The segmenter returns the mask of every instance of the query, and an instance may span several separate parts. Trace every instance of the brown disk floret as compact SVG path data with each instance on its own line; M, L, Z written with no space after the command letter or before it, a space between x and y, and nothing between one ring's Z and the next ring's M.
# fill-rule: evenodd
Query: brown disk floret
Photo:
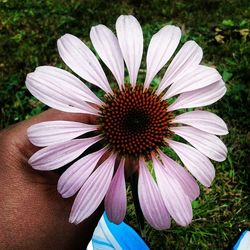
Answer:
M160 146L164 145L164 138L168 137L171 133L169 130L169 125L172 115L167 109L168 105L166 101L162 101L160 96L158 96L150 89L143 90L143 88L139 86L133 87L127 86L120 90L115 91L113 95L108 95L106 98L105 103L100 109L100 118L99 122L100 126L100 131L109 147L113 150L121 155L137 157L143 156L148 157Z

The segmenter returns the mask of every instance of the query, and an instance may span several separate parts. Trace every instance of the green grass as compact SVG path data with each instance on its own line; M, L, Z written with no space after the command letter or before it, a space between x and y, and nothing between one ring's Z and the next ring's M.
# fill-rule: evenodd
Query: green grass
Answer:
M27 1L9 0L0 0L0 53L1 57L0 68L0 87L1 127L5 127L39 113L47 108L31 96L24 86L26 74L34 70L38 65L55 65L62 68L66 68L60 59L56 47L56 40L65 33L71 33L84 40L90 47L89 31L91 26L101 23L105 24L113 29L117 17L121 14L134 14L142 24L146 48L151 36L160 28L166 24L170 23L180 26L183 32L182 42L192 39L199 43L204 51L204 63L212 66L216 66L226 82L228 91L224 98L215 104L206 108L221 116L228 125L230 133L224 139L229 152L226 162L215 164L217 174L211 188L201 188L201 196L193 204L194 221L188 228L183 228L174 224L169 230L159 232L146 225L141 233L152 249L227 249L234 241L241 230L250 226L249 163L249 142L250 138L248 130L250 126L248 111L249 110L250 48L249 44L250 8L247 0L231 0L187 1L183 0L171 1L154 0L150 1L98 1L51 1L33 0ZM126 221L138 229L130 191ZM140 71L141 81L145 75L145 70ZM163 71L154 82L158 83ZM145 69L145 52L142 68Z

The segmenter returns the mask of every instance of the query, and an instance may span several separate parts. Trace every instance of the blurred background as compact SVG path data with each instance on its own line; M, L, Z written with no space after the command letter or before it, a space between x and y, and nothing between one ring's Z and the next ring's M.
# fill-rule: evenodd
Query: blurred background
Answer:
M241 230L250 227L250 192L249 188L250 178L249 149L250 135L248 131L250 127L249 111L250 47L250 5L248 0L199 0L195 1L181 0L113 1L96 0L88 1L60 0L0 0L0 127L3 128L39 113L48 108L30 95L25 86L25 76L39 65L52 65L67 69L59 57L56 46L56 40L66 33L70 33L80 38L93 50L89 37L89 33L91 26L102 23L114 30L117 17L122 14L131 14L136 16L143 28L145 51L153 34L166 24L173 24L181 27L183 34L181 44L190 39L194 40L203 48L204 54L203 63L217 68L227 85L227 93L220 101L213 105L205 108L216 113L224 119L228 125L230 133L223 139L228 148L228 159L222 163L215 163L217 174L211 188L201 188L201 196L193 202L193 222L188 228L182 228L173 223L172 227L165 231L157 231L146 225L141 231L138 227L129 187L128 208L125 221L134 227L140 233L151 249L229 249L235 241ZM140 80L143 81L145 74L145 52L140 73ZM164 71L154 80L154 85L158 84ZM92 91L97 91L93 86Z

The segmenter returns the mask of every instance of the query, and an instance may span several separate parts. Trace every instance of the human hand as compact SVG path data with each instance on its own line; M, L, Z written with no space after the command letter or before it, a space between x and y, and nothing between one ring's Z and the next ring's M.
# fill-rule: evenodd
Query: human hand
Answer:
M73 225L68 222L70 211L74 198L68 199L62 199L56 187L59 176L54 172L42 172L32 169L28 162L28 160L39 148L30 143L27 136L27 128L36 123L52 120L69 120L89 123L93 123L93 116L78 114L71 114L51 109L43 113L28 120L21 122L1 131L0 132L0 213L0 249L9 249L13 250L18 249L32 250L65 249L85 249L91 238L95 228L103 211L103 208L98 208L94 214L79 225Z

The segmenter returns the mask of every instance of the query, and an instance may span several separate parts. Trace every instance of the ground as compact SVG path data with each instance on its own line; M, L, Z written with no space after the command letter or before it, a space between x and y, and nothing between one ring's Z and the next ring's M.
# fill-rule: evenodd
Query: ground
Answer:
M193 202L194 219L191 225L185 228L173 224L170 230L162 231L157 231L146 225L141 234L152 249L229 249L241 231L245 228L250 227L250 210L249 179L250 167L248 158L250 135L248 131L250 125L248 112L249 108L250 50L249 42L250 14L250 6L248 0L221 0L193 1L187 0L165 1L159 0L135 1L107 1L95 0L91 1L41 0L20 1L16 0L0 0L0 53L1 57L0 68L0 118L0 127L4 128L9 125L28 118L47 108L30 95L26 88L24 83L26 75L40 65L55 65L62 68L67 68L59 57L56 47L56 40L65 33L70 33L77 36L90 46L89 31L91 26L102 23L114 29L114 23L120 14L134 14L142 25L146 48L151 36L160 28L167 24L174 24L180 26L183 32L182 43L189 39L194 39L203 48L204 54L203 63L217 68L227 85L227 92L223 99L205 109L215 112L225 120L229 128L229 134L223 138L229 153L226 161L222 163L215 163L216 177L211 188L202 188L201 196ZM136 219L129 188L129 202L126 221L139 230ZM144 59L140 73L142 81L145 74L145 52ZM162 70L159 78L155 79L154 84L158 84L163 72Z

